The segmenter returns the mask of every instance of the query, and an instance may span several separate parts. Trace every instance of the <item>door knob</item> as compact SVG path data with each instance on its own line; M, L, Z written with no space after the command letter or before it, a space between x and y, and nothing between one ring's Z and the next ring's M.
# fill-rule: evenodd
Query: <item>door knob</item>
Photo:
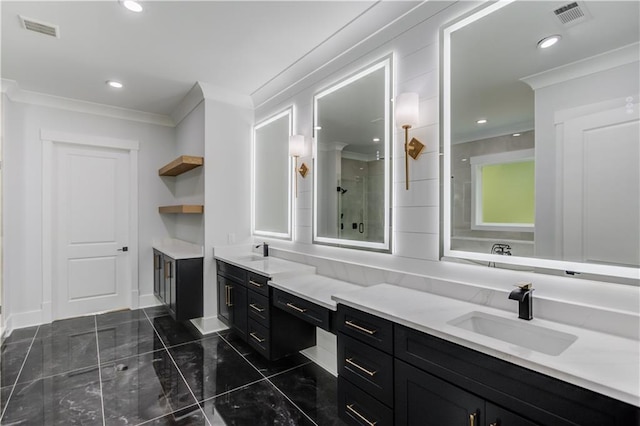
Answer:
M128 247L126 246L123 247L119 249L116 250L118 251L126 252L128 251Z

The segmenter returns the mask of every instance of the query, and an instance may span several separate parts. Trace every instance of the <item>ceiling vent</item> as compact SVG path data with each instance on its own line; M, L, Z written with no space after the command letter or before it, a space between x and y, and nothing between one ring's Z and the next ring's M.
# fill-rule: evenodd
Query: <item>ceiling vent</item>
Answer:
M60 37L59 32L59 26L47 23L29 18L19 15L20 20L22 24L25 29L46 35L58 38Z
M591 16L584 3L582 2L572 2L565 5L554 10L553 12L557 18L563 26L568 27L576 25L589 19Z

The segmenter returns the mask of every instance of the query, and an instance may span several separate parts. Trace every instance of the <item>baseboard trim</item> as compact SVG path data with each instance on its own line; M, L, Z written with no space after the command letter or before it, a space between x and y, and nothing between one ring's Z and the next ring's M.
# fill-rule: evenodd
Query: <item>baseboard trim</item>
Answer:
M32 311L13 314L7 319L7 323L11 325L6 328L11 331L11 332L16 329L40 325L52 321L46 321L43 310L38 310L36 311Z
M162 303L152 294L148 294L144 295L139 295L137 299L138 301L138 307L136 308L145 308L162 305Z
M314 346L303 350L299 352L310 359L315 363L331 374L336 377L338 376L337 369L337 358L336 354L329 351L321 347L318 346Z

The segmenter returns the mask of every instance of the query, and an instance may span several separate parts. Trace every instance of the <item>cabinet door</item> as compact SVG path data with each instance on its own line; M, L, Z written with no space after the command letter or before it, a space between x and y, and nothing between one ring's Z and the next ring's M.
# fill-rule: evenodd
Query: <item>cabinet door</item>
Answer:
M461 389L401 361L395 360L395 424L399 426L403 425L418 426L479 426L484 425L484 400Z
M241 335L246 339L247 333L247 316L248 312L247 307L247 289L243 286L235 283L231 283L230 296L230 322L232 327Z
M160 289L163 277L162 272L163 274L163 269L162 254L154 249L153 252L154 277L154 295L160 299Z
M230 300L230 289L231 287L225 278L219 275L217 277L217 284L218 316L221 317L229 326L230 318L229 308Z
M176 309L176 261L169 257L165 256L165 267L169 269L165 275L166 279L165 286L165 303L168 307L175 317Z
M526 419L514 413L503 408L487 402L485 408L486 411L485 416L488 426L536 426L537 424Z

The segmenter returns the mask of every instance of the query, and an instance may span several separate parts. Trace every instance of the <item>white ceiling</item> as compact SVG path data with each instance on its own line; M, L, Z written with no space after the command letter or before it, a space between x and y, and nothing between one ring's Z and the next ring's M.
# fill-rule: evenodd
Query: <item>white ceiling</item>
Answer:
M168 116L198 80L243 95L252 95L255 103L261 102L285 87L292 77L301 78L318 64L325 63L338 53L349 48L380 28L382 20L390 22L415 6L416 2L388 1L143 1L144 11L136 14L127 10L116 1L1 1L2 25L1 77L16 81L20 89ZM21 25L18 15L60 26L60 39L25 30ZM110 79L120 80L125 89L113 90L104 83ZM285 72L288 79L279 78Z

